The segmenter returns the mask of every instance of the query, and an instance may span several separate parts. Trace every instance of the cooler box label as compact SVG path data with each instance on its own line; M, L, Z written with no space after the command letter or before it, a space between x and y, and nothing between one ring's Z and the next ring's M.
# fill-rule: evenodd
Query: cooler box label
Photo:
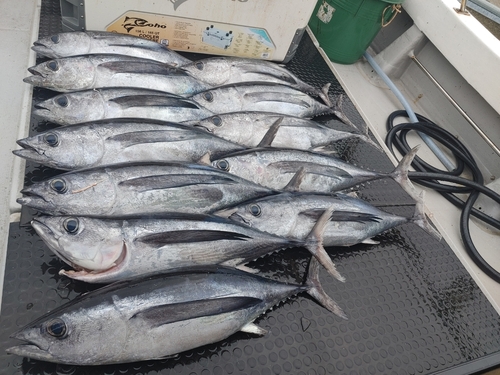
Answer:
M251 58L272 59L276 48L269 35L265 29L249 27L238 25L186 18L132 11L128 11L106 27L106 31L128 34L162 43L174 50L181 51L221 55L230 55Z

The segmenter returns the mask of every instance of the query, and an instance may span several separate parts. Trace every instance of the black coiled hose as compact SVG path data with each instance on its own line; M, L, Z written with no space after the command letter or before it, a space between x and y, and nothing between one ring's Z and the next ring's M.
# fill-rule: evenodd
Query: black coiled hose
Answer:
M462 143L451 134L423 116L416 114L419 122L394 125L395 118L408 116L406 111L395 111L389 117L387 123L388 133L385 140L386 144L393 153L395 147L403 156L411 150L406 138L408 133L414 131L425 134L449 149L456 159L456 168L451 171L445 171L436 168L416 156L412 165L416 172L409 172L410 180L420 185L434 189L454 205L462 209L460 220L460 230L463 243L468 254L479 268L495 281L500 282L500 272L487 263L477 250L471 238L469 227L470 216L472 215L495 228L500 230L500 221L472 207L481 192L500 205L500 195L484 186L482 174L472 156ZM466 169L473 175L471 180L460 177ZM465 202L453 194L470 194ZM462 185L456 186L443 184L439 181L446 181Z

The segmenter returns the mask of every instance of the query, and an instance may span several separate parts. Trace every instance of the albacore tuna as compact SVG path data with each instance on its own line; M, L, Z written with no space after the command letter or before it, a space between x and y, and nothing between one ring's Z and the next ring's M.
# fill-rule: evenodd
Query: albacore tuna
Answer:
M169 212L208 213L230 206L245 200L275 193L272 189L263 187L222 171L209 167L184 163L151 163L136 165L119 165L68 172L24 188L21 192L23 196L16 201L21 204L52 215L74 215L104 217L114 217L126 215L144 215Z
M334 210L326 227L323 237L323 246L349 246L360 243L375 244L371 238L391 228L407 223L414 223L433 235L437 238L441 238L439 234L427 221L422 200L415 205L415 214L409 218L385 212L362 200L342 193L330 194L319 194L286 192L281 194L255 199L215 213L258 229L281 236L299 239L304 238L314 225L320 215L324 213L325 209L332 207Z
M307 94L301 91L285 85L269 83L258 83L248 82L244 83L223 86L211 89L205 91L191 96L190 98L215 114L246 111L253 111L270 112L289 115L306 118L310 118L324 114L333 114L334 110L328 106L319 102Z
M337 130L333 127L334 121L330 121L328 126L319 123L308 119L282 114L263 112L248 111L244 112L227 113L214 115L201 120L185 121L185 124L202 129L220 137L250 148L261 146L266 137L270 140L267 145L279 148L289 148L307 150L312 150L320 152L326 147L337 141L350 138L358 139L371 144L375 147L380 148L370 138L362 134Z
M295 240L273 235L227 219L205 215L188 215L174 214L151 218L105 219L78 217L41 216L33 219L32 226L52 251L76 270L60 271L68 277L92 283L107 283L147 275L162 273L175 268L199 265L208 265L219 264L246 269L244 265L248 262L271 252L292 247L306 247L335 278L344 280L321 245L323 230L331 215L331 211L328 207L312 227L310 233L305 235L303 240Z
M74 56L94 54L114 54L138 57L178 66L191 62L192 61L171 50L163 44L130 35L116 33L112 32L94 31L86 31L82 32L70 32L60 33L38 39L31 48L36 52L53 59Z
M303 292L307 292L327 309L341 317L347 317L335 301L325 293L320 283L318 263L313 256L310 263L306 281L303 285L285 284L233 269L221 267L189 269L148 278L115 283L84 295L48 313L11 335L25 343L7 349L8 353L44 361L76 365L97 365L132 362L165 358L184 351L222 340L239 331L262 335L267 332L253 323L256 318L282 301Z
M180 69L155 61L127 56L117 55L85 55L51 60L41 63L28 69L32 76L26 77L23 82L60 92L70 92L89 89L108 87L135 87L163 91L179 95L188 96L208 89L212 87L199 81Z
M243 82L272 82L287 85L311 95L320 97L328 106L332 105L328 96L328 89L330 85L326 85L323 90L314 87L301 80L286 68L275 63L269 61L236 57L222 57L218 56L199 60L192 62L183 65L181 69L186 71L192 76L214 87Z
M161 122L152 120L130 119L115 119L57 128L17 141L23 149L13 151L15 155L62 170L71 170L117 164L130 164L144 162L181 161L196 162L207 152L217 154L244 149L244 147L220 138L200 130L174 123Z
M99 89L85 90L57 95L51 98L35 104L32 113L42 119L62 125L69 125L106 119L123 118L139 118L166 121L179 122L203 119L214 114L195 102L177 95L167 93L160 91L136 88L101 88Z
M414 196L414 189L407 175L409 167L418 149L417 146L405 156L393 172L385 173L374 172L357 167L338 158L308 151L272 148L253 149L241 151L204 161L211 164L215 167L267 187L278 190L296 190L304 192L321 192L328 193L338 191L352 187L360 183L381 178L394 178L410 195Z

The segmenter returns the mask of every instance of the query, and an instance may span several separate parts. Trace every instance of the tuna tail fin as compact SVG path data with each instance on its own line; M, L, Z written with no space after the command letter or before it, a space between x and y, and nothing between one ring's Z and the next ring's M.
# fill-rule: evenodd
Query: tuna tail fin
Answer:
M408 171L418 150L419 150L420 145L417 145L406 154L395 169L389 176L399 183L404 190L416 201L419 201L419 197L417 192L415 188L411 182L408 177Z
M415 206L415 212L413 216L409 221L416 224L437 239L438 241L441 240L442 236L429 222L426 217L424 207L424 190L422 190Z
M328 107L332 108L333 107L333 103L331 101L328 95L328 92L331 85L331 83L327 83L319 90L318 95Z
M305 240L304 246L309 250L328 271L331 275L341 282L345 282L345 278L340 275L331 259L325 250L322 243L323 241L323 235L326 225L330 221L333 210L333 206L323 212L323 213L318 220Z
M343 106L343 95L339 95L335 104L330 105L331 113L332 113L340 120L347 125L351 126L355 129L359 129L358 128L347 116L344 112L342 108ZM362 133L367 134L367 129Z
M327 309L343 319L348 319L346 315L337 303L329 296L326 293L323 289L319 279L319 263L317 259L313 256L310 261L308 271L307 278L305 284L308 288L307 292L323 306Z

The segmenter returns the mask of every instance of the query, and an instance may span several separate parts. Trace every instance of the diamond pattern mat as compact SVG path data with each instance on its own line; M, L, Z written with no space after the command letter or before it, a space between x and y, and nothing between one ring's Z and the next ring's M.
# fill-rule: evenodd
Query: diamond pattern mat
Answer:
M107 374L172 374L201 375L245 374L250 375L292 374L303 375L344 374L393 374L470 373L486 367L500 364L500 317L445 242L436 240L410 222L377 236L378 245L358 245L348 248L327 248L329 253L346 282L341 284L322 270L320 276L325 291L340 304L349 319L343 320L325 310L307 295L302 294L283 302L259 318L256 323L269 332L260 338L248 333L238 333L220 342L185 352L172 359L110 366L84 367L52 364L5 354L5 349L17 343L8 336L18 328L81 294L98 287L67 279L57 274L65 266L45 245L28 224L34 212L23 208L21 223L11 223L0 322L0 374L88 375ZM342 94L344 112L361 130L366 126L306 33L295 56L287 67L305 81L319 88L331 81L330 96L334 101ZM299 283L304 279L309 253L302 249L292 249L267 256L249 264L263 275L277 280ZM414 203L398 184L388 178L359 186L355 189L361 198L389 212L409 217L413 214ZM335 145L339 157L364 168L386 172L392 171L393 166L389 159L377 149L357 141L343 141ZM40 35L50 35L60 31L59 0L43 0ZM28 162L26 170L26 185L44 179L60 172ZM34 104L55 94L47 90L34 89ZM32 119L32 133L43 131L54 125ZM334 118L323 116L318 121L328 123Z

